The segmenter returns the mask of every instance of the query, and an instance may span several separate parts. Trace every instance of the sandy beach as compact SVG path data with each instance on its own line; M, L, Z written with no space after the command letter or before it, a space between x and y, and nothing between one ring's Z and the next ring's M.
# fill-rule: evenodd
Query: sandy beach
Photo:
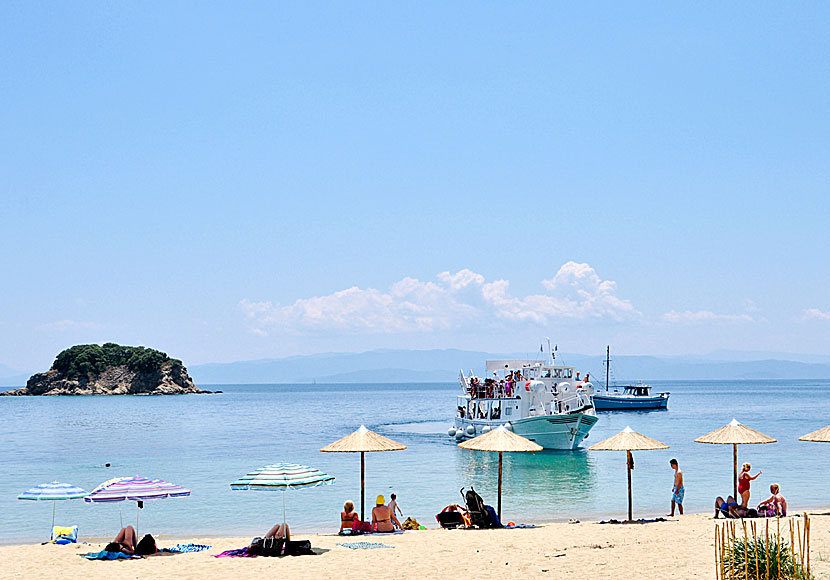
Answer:
M104 542L64 546L50 545L0 546L0 579L70 577L95 579L176 578L201 580L205 578L261 579L266 577L363 579L367 577L384 578L568 578L576 580L612 577L622 579L714 578L713 533L716 521L708 514L697 514L662 522L639 525L602 525L595 522L549 524L534 529L492 530L448 530L434 529L387 536L340 537L336 535L299 535L294 539L310 539L318 555L314 556L274 558L213 558L213 554L247 545L251 538L159 538L159 547L174 546L178 541L213 545L207 552L155 556L131 561L88 561L78 555L104 548ZM830 563L821 558L830 551L830 516L812 516L812 559L815 578L830 578ZM352 550L336 544L362 541L381 543L392 548Z

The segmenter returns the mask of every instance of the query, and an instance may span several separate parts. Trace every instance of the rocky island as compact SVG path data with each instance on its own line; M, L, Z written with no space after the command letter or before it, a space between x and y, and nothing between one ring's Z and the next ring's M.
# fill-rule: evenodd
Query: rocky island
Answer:
M54 395L163 395L205 393L211 392L201 390L194 384L181 360L170 358L167 354L151 348L126 346L110 343L101 344L77 345L63 351L58 355L49 371L33 375L27 382L26 387L0 393L0 396Z

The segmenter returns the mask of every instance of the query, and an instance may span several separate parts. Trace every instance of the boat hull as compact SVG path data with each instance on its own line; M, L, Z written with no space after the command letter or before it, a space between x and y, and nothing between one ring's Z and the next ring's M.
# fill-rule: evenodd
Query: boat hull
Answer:
M597 420L597 416L584 413L545 415L523 418L511 423L513 432L537 443L545 449L564 450L571 450L579 448ZM456 428L461 430L455 439L462 440L467 439L481 434L486 426L494 428L507 422L498 422L470 421L456 418ZM475 429L475 435L468 434L467 429L471 424Z
M595 394L593 397L594 408L598 411L613 410L637 410L660 409L667 409L668 400L669 396L650 396L646 397L638 396L608 396Z

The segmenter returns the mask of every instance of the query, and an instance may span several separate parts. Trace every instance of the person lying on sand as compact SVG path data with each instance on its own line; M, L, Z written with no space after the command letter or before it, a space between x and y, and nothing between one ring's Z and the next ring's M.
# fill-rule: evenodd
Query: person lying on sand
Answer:
M728 518L753 518L758 517L758 512L753 508L746 508L737 503L731 495L725 500L719 496L715 499L715 518L717 519L720 513Z
M290 532L289 527L285 524L276 524L266 533L265 538L283 538L287 541L290 541Z
M129 525L121 529L112 542L105 547L105 550L109 552L121 552L130 555L135 554L135 551L137 542L135 529Z

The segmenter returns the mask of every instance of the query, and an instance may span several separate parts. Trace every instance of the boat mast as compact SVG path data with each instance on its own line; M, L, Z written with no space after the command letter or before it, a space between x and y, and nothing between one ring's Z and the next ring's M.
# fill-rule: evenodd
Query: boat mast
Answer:
M606 364L606 392L608 392L609 385L610 363L610 345L607 345Z
M553 366L555 362L555 354L553 349L551 345L551 342L549 337L545 337L545 338L547 342L549 355L548 364L551 366Z

